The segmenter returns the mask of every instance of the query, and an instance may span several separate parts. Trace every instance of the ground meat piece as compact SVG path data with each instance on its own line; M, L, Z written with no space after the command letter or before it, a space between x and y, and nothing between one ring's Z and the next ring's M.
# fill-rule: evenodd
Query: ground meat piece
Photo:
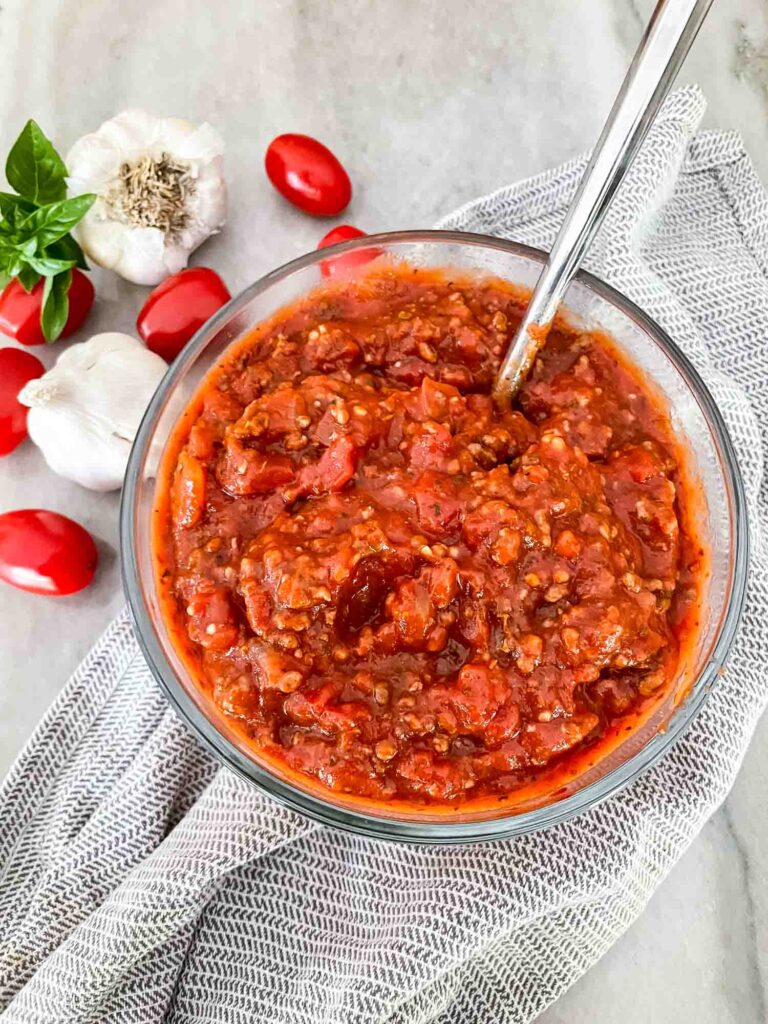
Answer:
M423 750L413 752L399 761L396 768L397 774L413 793L426 795L433 799L444 801L455 799L474 786L475 774L467 757L460 761L437 757L430 752Z
M339 327L322 324L323 330L316 329L309 332L302 354L302 369L309 370L332 371L344 366L350 367L362 361L362 353L360 347L348 332Z
M509 683L503 673L490 670L482 664L467 664L462 667L454 684L449 687L434 686L425 694L421 707L432 714L447 731L482 735L490 725L500 708L510 696Z

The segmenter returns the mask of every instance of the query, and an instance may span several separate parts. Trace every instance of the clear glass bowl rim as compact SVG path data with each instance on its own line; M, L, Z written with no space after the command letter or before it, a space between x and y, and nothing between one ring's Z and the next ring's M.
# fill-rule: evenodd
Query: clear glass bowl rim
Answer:
M583 269L575 277L582 285L635 321L672 362L694 396L716 441L727 488L732 536L731 576L728 603L708 661L665 725L638 752L597 780L554 803L523 812L477 821L410 821L380 816L338 806L297 788L247 757L215 727L179 682L158 639L152 615L144 597L138 566L136 519L141 474L155 424L173 388L209 341L256 297L281 280L332 255L381 245L431 243L448 243L497 249L544 265L548 253L528 245L478 233L436 230L412 230L369 235L305 254L268 273L240 292L201 328L170 367L145 412L129 458L120 509L121 572L138 642L152 673L179 716L220 762L280 803L321 823L378 839L427 844L455 844L510 838L553 826L597 805L631 782L650 767L686 732L707 698L726 659L739 624L746 593L749 557L749 529L744 487L734 448L721 414L700 375L667 333L629 298Z

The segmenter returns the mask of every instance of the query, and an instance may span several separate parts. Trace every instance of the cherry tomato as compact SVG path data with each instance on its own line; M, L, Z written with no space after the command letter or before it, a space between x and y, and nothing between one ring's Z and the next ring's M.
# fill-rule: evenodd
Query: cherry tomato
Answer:
M299 134L285 134L273 139L266 152L265 161L266 173L276 189L293 204L313 216L336 216L349 204L352 194L352 187L347 173L342 165L330 150L314 138Z
M186 344L214 313L230 300L230 293L220 277L213 270L202 267L186 268L167 278L151 292L137 318L137 329L148 348L170 362L175 358Z
M33 593L54 596L68 595L84 589L93 579L98 559L97 549L89 533L76 522L58 513L39 509L26 509L0 514L0 579L14 587Z
M322 274L326 277L342 276L351 273L356 269L381 255L382 249L371 247L324 260L320 264ZM320 241L317 246L317 250L357 238L364 237L366 233L351 225L341 225L330 230Z
M28 294L15 277L0 294L0 331L13 338L23 345L30 346L45 344L46 340L43 334L40 321L44 281L40 280ZM75 331L84 321L94 302L94 289L89 277L78 269L74 269L69 294L69 316L60 337L65 337Z
M12 347L0 348L0 456L6 455L13 451L27 435L27 419L28 409L17 400L18 393L29 380L39 377L44 373L44 365L33 355Z

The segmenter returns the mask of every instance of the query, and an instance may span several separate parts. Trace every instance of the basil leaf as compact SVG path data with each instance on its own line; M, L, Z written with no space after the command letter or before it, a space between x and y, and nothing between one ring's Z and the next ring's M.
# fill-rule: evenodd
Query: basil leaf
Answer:
M66 324L69 314L69 301L68 294L73 276L71 270L67 270L54 276L46 277L44 288L40 320L43 334L47 342L55 341L60 335Z
M0 291L3 291L5 289L12 279L9 275L4 272L5 271L0 270Z
M18 235L14 232L5 230L0 233L0 251L11 252L18 252L22 243L19 240Z
M6 271L12 276L17 276L25 266L35 259L36 243L34 239L29 239L25 242L18 242L13 235L0 238L0 258ZM56 271L66 269L66 267L57 267Z
M17 277L23 270L27 264L27 261L23 254L16 252L11 252L8 256L5 263L5 271L12 277Z
M40 207L28 216L19 226L20 230L36 238L38 248L42 249L62 238L83 218L96 200L96 196L92 194L85 194Z
M8 216L4 216L0 223L0 237L5 238L6 242L15 231L15 218L14 211L10 211Z
M66 197L66 167L60 156L34 120L29 120L11 149L6 162L6 176L10 185L23 198L37 204L53 203Z
M37 244L37 240L33 237L24 240L16 242L16 249L26 257L31 257L35 256L38 247Z
M14 215L18 212L25 214L33 212L35 208L34 203L24 199L20 196L0 191L0 213L5 216Z
M59 259L43 255L34 255L30 254L23 257L25 263L27 264L40 274L47 277L57 275L62 272L69 270L76 265L76 261L69 259Z
M27 293L31 292L42 276L28 265L25 265L18 274L17 278L24 289Z
M68 260L74 260L76 266L83 270L89 270L89 266L85 258L83 251L75 239L70 235L65 235L46 249L46 254L58 258Z
M20 237L18 230L18 224L22 221L29 215L28 212L23 210L19 207L10 207L4 215L0 225L0 230L5 237L16 236L16 241Z

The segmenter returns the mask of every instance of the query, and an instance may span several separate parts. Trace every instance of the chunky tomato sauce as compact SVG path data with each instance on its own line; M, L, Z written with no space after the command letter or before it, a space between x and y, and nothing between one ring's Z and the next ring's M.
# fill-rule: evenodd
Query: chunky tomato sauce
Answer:
M509 799L530 783L600 756L602 745L670 689L687 635L693 630L700 562L676 443L667 416L637 372L623 362L606 336L555 326L512 410L496 409L488 389L524 306L523 293L501 282L460 279L406 267L316 291L254 332L213 373L178 428L159 487L158 566L177 643L193 659L198 683L262 758L338 793L425 809Z

